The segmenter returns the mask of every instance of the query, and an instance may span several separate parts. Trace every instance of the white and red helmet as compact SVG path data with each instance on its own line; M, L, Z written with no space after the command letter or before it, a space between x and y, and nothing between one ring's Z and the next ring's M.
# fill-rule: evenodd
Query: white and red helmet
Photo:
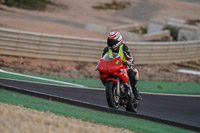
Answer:
M108 47L114 49L112 48L117 48L122 42L122 34L121 36L120 32L118 32L112 31L114 32L110 32L107 39L107 43Z

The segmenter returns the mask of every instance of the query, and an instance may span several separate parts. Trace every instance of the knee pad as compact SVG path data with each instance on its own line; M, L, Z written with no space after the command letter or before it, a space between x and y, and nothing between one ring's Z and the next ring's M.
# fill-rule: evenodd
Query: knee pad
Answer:
M129 69L129 73L128 73L132 81L133 80L135 82L137 82L139 79L139 73L137 69L133 68L134 69Z
M134 69L135 74L136 72L135 76L135 80L138 81L139 79L139 73L137 69L135 67Z

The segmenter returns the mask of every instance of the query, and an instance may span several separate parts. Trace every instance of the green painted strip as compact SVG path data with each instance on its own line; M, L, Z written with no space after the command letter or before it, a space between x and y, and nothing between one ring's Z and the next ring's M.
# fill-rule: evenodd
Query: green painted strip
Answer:
M84 120L84 121L88 121L96 123L100 123L102 124L111 126L116 127L128 129L132 131L146 133L193 133L195 132L175 127L162 124L141 119L113 114L97 111L89 109L71 105L43 99L14 92L8 91L9 90L0 89L0 102L11 104L20 105L25 107L39 110L44 111L49 111L54 113L57 114L70 117L73 117Z
M138 85L140 90L144 92L153 92L162 93L179 94L187 94L200 95L200 83L188 82L178 82L162 81L139 81Z

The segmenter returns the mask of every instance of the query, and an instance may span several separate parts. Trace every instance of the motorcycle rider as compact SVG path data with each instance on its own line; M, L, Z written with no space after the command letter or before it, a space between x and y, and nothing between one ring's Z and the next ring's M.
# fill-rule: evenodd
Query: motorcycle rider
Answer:
M116 52L117 53L121 56L123 63L124 63L128 64L129 68L128 74L130 79L132 90L134 95L137 100L142 100L142 99L137 88L137 82L139 78L139 75L138 70L133 67L134 60L133 59L130 54L128 47L122 41L122 36L119 32L113 31L114 32L110 32L107 39L107 47L104 48L103 52L102 57L107 53L112 54L112 52Z

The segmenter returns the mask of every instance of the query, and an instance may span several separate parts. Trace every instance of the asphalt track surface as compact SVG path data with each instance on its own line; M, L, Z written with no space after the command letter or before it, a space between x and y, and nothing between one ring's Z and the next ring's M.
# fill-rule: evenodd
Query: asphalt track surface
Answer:
M175 96L155 95L151 94L142 94L142 96L143 100L139 103L139 107L138 114L144 115L171 121L197 127L200 127L200 97ZM3 79L0 78L0 83L3 84L21 88L27 90L36 91L48 94L72 99L90 103L92 104L99 105L107 107L105 92L104 90L98 90L83 88L78 88L62 86L51 85L35 83L19 81ZM120 109L123 110L123 108Z

